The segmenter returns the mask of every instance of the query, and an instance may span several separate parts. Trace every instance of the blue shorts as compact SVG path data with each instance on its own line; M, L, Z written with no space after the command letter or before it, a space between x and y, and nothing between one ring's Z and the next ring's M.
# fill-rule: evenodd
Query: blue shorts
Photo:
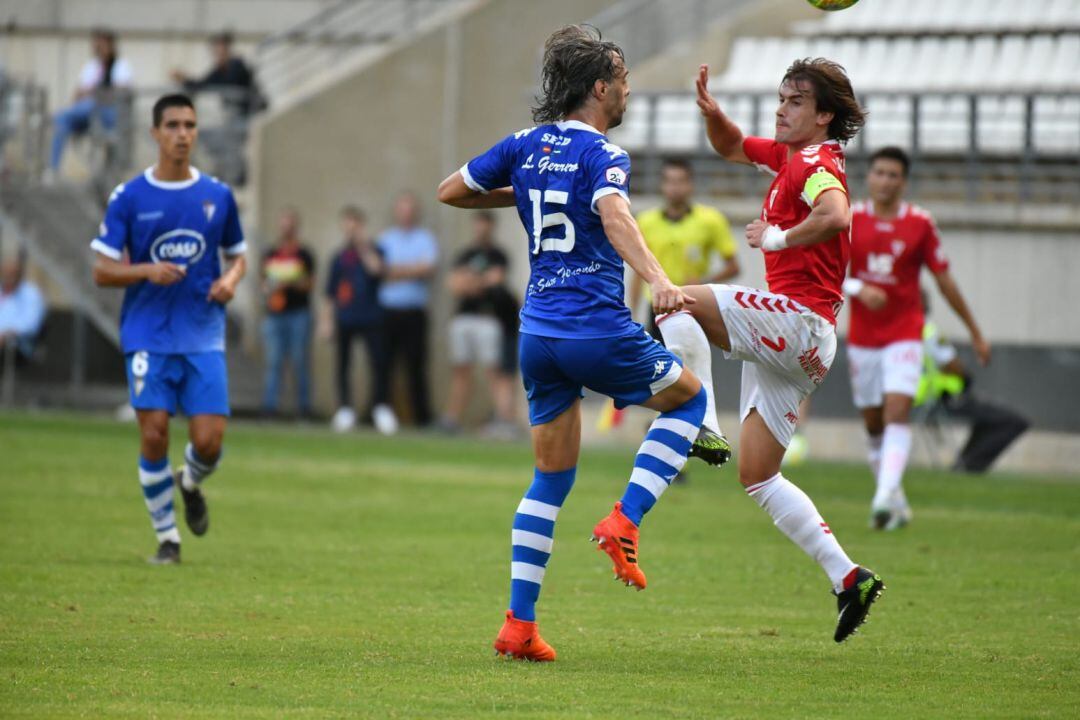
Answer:
M552 421L583 395L583 387L613 398L617 408L640 404L676 382L683 371L681 361L639 326L639 332L623 337L591 339L567 339L546 337L522 333L519 342L521 371L529 407L530 424L539 425Z
M226 361L224 352L217 351L187 354L163 354L142 351L125 354L125 360L131 405L137 410L165 410L173 416L178 407L188 416L208 414L229 416L229 410Z

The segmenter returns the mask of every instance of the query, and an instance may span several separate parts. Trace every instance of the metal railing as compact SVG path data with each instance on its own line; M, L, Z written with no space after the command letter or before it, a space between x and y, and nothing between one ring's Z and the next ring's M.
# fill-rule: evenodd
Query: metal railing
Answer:
M438 19L443 12L462 4L465 0L343 0L291 28L267 37L257 48L256 63L266 91L272 102L276 102L301 88L322 72L338 67L361 51L384 44L414 33Z
M616 41L623 49L627 62L631 66L670 49L673 44L695 39L703 34L711 23L749 3L752 0L666 0L660 3L653 0L624 0L599 13L587 22L601 30L605 39Z
M866 127L845 149L856 167L871 151L886 144L907 148L914 160L913 182L923 190L946 198L970 201L1008 199L1074 203L1080 200L1080 92L1051 94L868 93L859 99L870 112ZM622 126L612 132L612 138L648 167L668 155L694 158L718 193L725 194L757 193L761 190L753 181L748 188L745 170L720 161L707 142L704 125L692 93L640 93L633 97ZM718 94L720 105L746 135L773 136L774 94ZM636 171L638 190L652 190L650 175Z

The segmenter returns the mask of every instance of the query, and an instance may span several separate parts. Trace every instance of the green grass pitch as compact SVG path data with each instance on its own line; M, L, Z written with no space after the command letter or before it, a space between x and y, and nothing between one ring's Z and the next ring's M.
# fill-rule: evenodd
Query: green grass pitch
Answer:
M135 473L135 427L74 416L0 414L0 717L436 718L1079 717L1080 709L1080 481L1058 477L966 477L914 470L907 482L916 522L904 532L878 535L865 527L871 481L863 467L811 464L788 473L812 496L851 556L881 573L890 587L861 632L841 647L831 642L836 605L821 571L783 536L738 486L732 469L716 472L694 461L690 485L671 489L644 523L641 555L650 588L640 594L613 582L608 560L587 541L591 527L621 494L634 450L585 450L575 487L562 513L539 610L542 632L560 653L555 665L528 665L495 659L490 648L506 603L511 515L532 474L528 447L403 436L394 439L238 424L228 432L226 460L207 486L212 525L206 538L185 537L182 566L159 568L144 564L154 545ZM185 437L178 424L171 455L176 460Z

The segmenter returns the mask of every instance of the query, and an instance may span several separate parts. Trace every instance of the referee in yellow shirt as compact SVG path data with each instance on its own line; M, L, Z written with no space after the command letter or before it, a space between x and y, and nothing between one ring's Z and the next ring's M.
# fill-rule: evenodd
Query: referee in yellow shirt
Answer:
M694 192L692 168L687 160L669 158L664 161L661 170L660 192L664 200L663 207L643 212L636 217L646 243L676 287L693 284L726 282L738 275L740 268L736 254L736 245L726 217L713 208L691 202ZM640 303L643 286L641 278L635 274L630 283L628 304L633 311ZM647 326L652 334L659 339L660 335L650 314ZM717 257L721 260L718 270L714 271Z

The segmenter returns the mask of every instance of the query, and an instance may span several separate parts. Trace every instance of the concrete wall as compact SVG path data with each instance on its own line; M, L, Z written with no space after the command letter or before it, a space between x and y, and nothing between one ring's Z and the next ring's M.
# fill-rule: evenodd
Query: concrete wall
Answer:
M285 205L296 205L305 217L304 236L318 255L322 271L338 243L337 212L344 203L357 203L367 210L375 231L388 226L392 197L403 188L417 189L423 199L425 222L437 232L445 264L465 243L468 213L437 207L433 194L440 179L508 133L532 125L529 106L536 85L540 47L549 33L563 24L584 21L609 4L611 0L553 0L543 3L491 0L450 25L427 34L404 47L389 48L383 57L304 103L267 119L257 132L255 176L258 226L272 229L277 212ZM436 408L441 407L447 376L444 328L450 309L440 276L434 306L432 374ZM527 274L527 245L513 211L502 212L498 235L511 254L513 287L523 288ZM329 348L319 344L315 350L315 400L322 409L332 405L331 378L333 364Z

